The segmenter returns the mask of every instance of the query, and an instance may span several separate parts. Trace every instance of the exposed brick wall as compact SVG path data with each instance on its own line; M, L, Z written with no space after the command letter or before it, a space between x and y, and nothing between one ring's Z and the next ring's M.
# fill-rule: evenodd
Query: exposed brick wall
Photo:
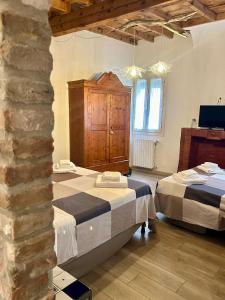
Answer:
M53 209L51 204L52 194L51 176L52 170L52 156L53 146L52 133L54 121L52 109L53 93L50 78L52 67L52 58L49 52L51 33L49 28L47 10L49 0L0 0L0 7L0 300L15 300L51 299L48 292L48 272L57 263L54 251Z

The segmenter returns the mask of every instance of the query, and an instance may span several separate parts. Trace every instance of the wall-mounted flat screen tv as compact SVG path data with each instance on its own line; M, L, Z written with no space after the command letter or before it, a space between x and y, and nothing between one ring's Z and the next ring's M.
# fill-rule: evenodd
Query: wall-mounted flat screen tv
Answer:
M225 129L225 106L217 105L202 105L201 107L200 105L199 123L199 127L208 128L220 128Z

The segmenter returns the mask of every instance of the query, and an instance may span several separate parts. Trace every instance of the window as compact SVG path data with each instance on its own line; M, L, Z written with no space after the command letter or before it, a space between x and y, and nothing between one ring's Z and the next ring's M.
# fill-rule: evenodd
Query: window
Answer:
M142 130L152 132L159 132L162 127L163 103L163 79L159 78L149 80L141 79L137 81L135 90L134 103L134 130Z

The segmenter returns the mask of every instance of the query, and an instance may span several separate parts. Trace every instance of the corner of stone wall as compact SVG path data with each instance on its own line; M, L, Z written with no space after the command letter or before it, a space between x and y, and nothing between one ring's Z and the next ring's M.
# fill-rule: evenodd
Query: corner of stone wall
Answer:
M56 265L56 257L54 251L54 231L53 227L52 188L51 180L53 143L52 134L54 119L52 110L53 90L50 81L50 76L52 69L52 59L49 49L51 38L51 33L48 23L48 0L1 0L0 5L0 299L7 300L11 299L22 300L45 299L53 299L53 295L48 290L48 272Z

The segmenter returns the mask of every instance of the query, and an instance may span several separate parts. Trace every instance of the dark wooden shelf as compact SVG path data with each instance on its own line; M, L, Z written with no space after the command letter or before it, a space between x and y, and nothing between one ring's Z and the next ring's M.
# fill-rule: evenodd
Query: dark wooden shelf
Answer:
M194 129L196 128L183 128L181 133L180 150L180 155L179 162L178 171L186 170L187 169L192 168L207 161L218 163L220 167L225 169L225 130Z

